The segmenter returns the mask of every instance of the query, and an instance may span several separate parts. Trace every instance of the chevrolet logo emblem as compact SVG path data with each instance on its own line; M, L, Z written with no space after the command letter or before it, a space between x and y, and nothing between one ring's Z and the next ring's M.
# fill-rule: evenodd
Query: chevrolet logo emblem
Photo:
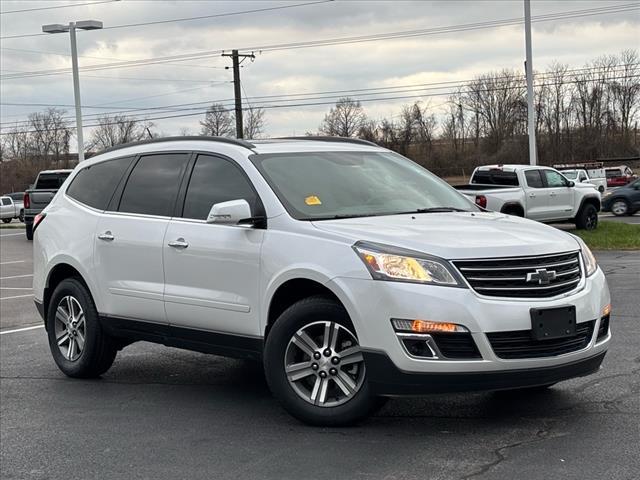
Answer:
M527 283L537 283L540 285L547 285L551 283L551 281L555 280L557 276L556 271L549 271L543 268L542 269L538 269L534 272L527 273L526 280Z

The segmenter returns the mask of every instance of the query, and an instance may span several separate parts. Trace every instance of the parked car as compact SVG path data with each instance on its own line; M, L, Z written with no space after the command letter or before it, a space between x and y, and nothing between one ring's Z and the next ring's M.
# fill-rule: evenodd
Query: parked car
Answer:
M600 194L593 185L573 182L553 168L527 165L489 165L476 168L471 177L470 184L454 187L461 193L465 195L482 207L494 211L524 217L543 222L572 221L578 228L590 230L597 228L598 218L597 213L600 209Z
M15 204L10 196L2 196L0 199L0 217L3 223L9 223L15 218L19 218L21 210L18 205Z
M639 211L640 211L640 178L631 183L622 187L609 191L603 196L602 203L602 207L603 211L609 211L617 216L632 215Z
M551 166L561 172L571 180L578 181L573 177L576 170L585 170L587 180L586 183L592 183L597 187L601 194L605 192L607 187L607 183L604 165L604 162L581 162L583 163L558 164ZM579 180L584 183L584 175L582 175L583 180ZM566 172L572 172L569 174Z
M606 168L605 172L607 180L608 187L617 187L626 185L636 178L633 172L628 166L622 165L622 166Z
M24 212L24 218L26 234L26 239L33 240L33 224L35 219L51 201L72 170L68 169L61 169L59 170L46 170L39 173L34 183L33 187L25 191L23 196Z
M559 381L597 372L609 345L610 296L605 277L588 247L575 235L526 219L483 210L433 174L400 155L365 141L316 137L252 142L211 137L164 138L113 148L82 163L34 223L34 291L36 305L45 322L52 356L59 369L70 377L95 377L107 372L119 350L140 339L212 354L262 359L268 386L290 414L313 425L343 425L362 419L382 404L379 397L437 392L512 389L549 386Z
M19 212L19 216L18 217L19 221L24 222L24 207L23 200L24 192L12 192L5 195L10 197L13 201L17 208Z
M561 169L560 172L568 179L576 183L584 183L594 185L602 195L606 191L607 187L607 181L605 177L597 178L591 178L586 170L582 169Z

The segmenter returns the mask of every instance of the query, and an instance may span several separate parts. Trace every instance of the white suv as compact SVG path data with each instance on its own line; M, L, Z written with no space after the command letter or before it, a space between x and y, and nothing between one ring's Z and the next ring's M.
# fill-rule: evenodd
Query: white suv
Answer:
M263 360L267 381L274 394L291 414L311 424L335 425L351 423L371 413L385 396L454 391L490 390L548 386L562 380L597 371L609 345L610 298L606 280L589 249L577 237L530 220L484 211L416 163L365 141L322 138L247 141L200 137L161 139L113 148L79 165L35 222L34 285L36 304L45 321L53 358L64 373L73 377L95 377L107 371L119 350L134 341L145 340L202 352Z

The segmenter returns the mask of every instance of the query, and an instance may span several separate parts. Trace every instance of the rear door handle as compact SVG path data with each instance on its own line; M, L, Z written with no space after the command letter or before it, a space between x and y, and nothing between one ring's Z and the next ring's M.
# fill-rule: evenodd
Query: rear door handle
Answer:
M112 235L111 231L107 231L98 235L98 238L105 241L113 241L115 237Z
M168 243L168 246L175 248L182 249L186 248L190 245L186 242L182 237Z
M551 197L555 197L556 195L556 193L555 192L551 192L550 195Z

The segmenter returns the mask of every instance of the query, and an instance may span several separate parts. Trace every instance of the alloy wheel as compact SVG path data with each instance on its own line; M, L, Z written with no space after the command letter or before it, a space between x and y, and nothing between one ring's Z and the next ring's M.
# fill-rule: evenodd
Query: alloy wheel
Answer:
M598 221L598 217L597 212L594 211L593 213L589 214L586 220L585 226L586 230L593 230L597 228Z
M285 370L288 382L299 397L313 405L323 407L332 407L346 403L355 396L362 386L365 378L365 365L360 346L355 336L350 330L336 322L326 321L312 322L297 331L289 341L285 354Z
M625 201L621 200L617 200L612 204L611 209L612 213L617 216L622 216L626 214L628 209L627 203Z
M65 359L72 362L77 360L81 355L84 349L86 334L86 324L84 312L78 300L74 297L69 295L62 298L57 306L55 318L55 336L58 347Z

